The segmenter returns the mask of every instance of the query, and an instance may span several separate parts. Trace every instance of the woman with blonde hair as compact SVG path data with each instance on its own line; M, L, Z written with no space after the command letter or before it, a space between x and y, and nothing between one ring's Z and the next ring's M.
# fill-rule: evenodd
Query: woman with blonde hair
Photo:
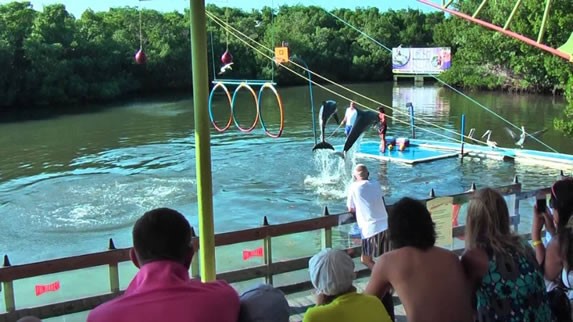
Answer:
M506 321L510 322L527 321L552 321L553 318L545 290L543 278L532 248L518 236L511 231L509 212L504 198L496 190L486 188L476 192L469 203L465 236L466 247L462 259L462 263L475 290L477 321Z

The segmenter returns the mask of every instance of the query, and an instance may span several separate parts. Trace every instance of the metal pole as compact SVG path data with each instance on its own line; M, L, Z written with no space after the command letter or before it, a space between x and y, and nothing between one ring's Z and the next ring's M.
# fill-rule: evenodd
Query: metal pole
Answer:
M415 139L416 135L415 134L415 127L414 112L414 108L412 104L413 103L406 103L407 107L409 108L410 120L411 131L412 139Z
M548 16L551 3L551 0L546 0L546 4L544 14L542 20L541 26L538 37L537 42L537 43L541 43L545 32L547 19Z
M464 143L465 129L465 114L462 114L461 117L461 137L460 139L462 144Z
M503 28L504 30L508 29L509 25L511 22L520 5L522 0L518 0L515 5L506 23Z
M311 108L312 115L313 131L314 140L315 146L318 142L317 135L316 123L316 119L314 103L313 94L312 83L311 74L307 64L306 63L303 59L295 55L294 55L289 58L291 60L295 60L301 63L305 66L307 72L309 85L309 92Z
M211 281L216 278L214 232L212 190L211 159L210 146L209 117L207 112L209 88L207 53L206 13L204 0L190 0L192 62L194 117L195 129L196 163L197 191L198 201L199 225L200 255L201 276L202 282Z

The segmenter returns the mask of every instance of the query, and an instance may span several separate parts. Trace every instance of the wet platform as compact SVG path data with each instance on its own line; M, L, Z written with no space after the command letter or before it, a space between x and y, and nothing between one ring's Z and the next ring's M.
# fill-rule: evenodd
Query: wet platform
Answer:
M356 157L367 157L374 158L385 161L396 162L413 165L418 163L429 162L442 159L456 157L458 156L458 152L441 150L425 147L412 143L402 151L396 148L388 149L382 154L379 150L379 142L365 142L360 145L359 150L355 152Z

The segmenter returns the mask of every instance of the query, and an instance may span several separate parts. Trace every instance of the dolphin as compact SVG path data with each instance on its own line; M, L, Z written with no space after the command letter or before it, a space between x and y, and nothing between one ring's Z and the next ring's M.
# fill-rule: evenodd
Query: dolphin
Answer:
M374 124L380 121L379 120L378 112L368 111L364 111L356 108L357 114L356 119L354 124L345 142L343 150L344 155L349 150L364 131Z
M335 120L337 124L340 123L337 113L337 105L336 101L332 100L327 100L323 102L319 112L319 119L321 134L321 142L315 145L312 150L323 149L330 149L334 150L334 147L330 143L326 142L325 134L325 130L326 124L331 117Z

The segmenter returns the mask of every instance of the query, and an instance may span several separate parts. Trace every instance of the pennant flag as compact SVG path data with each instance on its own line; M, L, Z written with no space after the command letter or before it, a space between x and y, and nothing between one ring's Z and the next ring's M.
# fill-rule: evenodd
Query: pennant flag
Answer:
M59 290L60 288L60 282L58 281L45 285L36 285L35 288L35 292L36 296L39 296L47 292L54 292Z
M253 250L243 250L243 260L247 260L252 257L262 257L263 255L263 249L264 248L260 247Z

